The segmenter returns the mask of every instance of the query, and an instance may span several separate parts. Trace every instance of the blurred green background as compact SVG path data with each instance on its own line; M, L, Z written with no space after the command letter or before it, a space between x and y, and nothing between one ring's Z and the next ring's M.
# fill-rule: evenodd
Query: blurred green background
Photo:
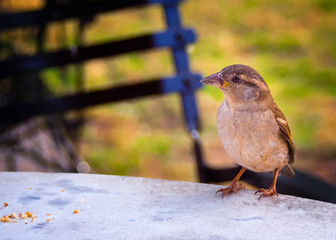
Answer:
M336 1L330 0L280 0L273 1L261 0L239 0L233 1L211 0L189 0L181 4L183 24L195 29L199 37L198 42L189 48L192 69L205 75L213 73L228 65L239 63L249 65L259 71L269 85L275 99L289 122L298 151L294 166L331 182L336 183L336 28ZM82 137L77 144L78 151L91 167L91 172L110 174L138 176L191 181L197 181L192 150L191 140L185 128L179 95L173 94L165 96L146 98L91 108L85 111L88 121L84 128ZM84 80L82 88L86 90L99 89L110 86L134 81L138 79L156 77L175 74L169 50L156 50L91 61L82 66ZM97 16L91 23L85 26L82 45L88 45L165 29L162 7L154 6L145 8L129 9ZM209 164L216 166L232 166L233 162L226 157L217 133L216 120L216 112L223 99L222 93L217 89L205 86L197 95L202 122L202 136L206 159ZM75 92L78 71L75 66L69 66L62 69L49 69L42 73L46 82L56 95ZM72 46L77 43L76 32L79 26L77 21L67 21L50 25L47 30L47 48L51 50ZM17 10L39 8L44 2L40 0L28 1L11 0L11 5L15 5ZM29 55L33 50L23 42L16 46ZM6 1L2 1L4 9Z

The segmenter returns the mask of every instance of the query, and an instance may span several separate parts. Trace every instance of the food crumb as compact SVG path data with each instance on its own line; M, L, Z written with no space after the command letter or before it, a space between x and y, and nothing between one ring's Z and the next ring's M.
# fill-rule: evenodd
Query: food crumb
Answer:
M77 209L72 213L77 214L81 213L79 209Z
M34 214L30 212L27 211L26 214L28 218L30 218L34 217Z
M34 218L35 217L36 219L36 216L32 213L28 211L25 213L21 213L19 214L19 218L24 219L30 218Z
M25 213L20 213L19 216L21 219L26 219L27 218L27 214Z
M3 216L4 217L0 218L0 222L17 223L18 221L16 220L20 219L24 219L31 218L31 222L34 222L36 220L37 216L32 213L27 211L26 213L19 213L19 215L13 212L12 214ZM24 223L27 224L27 222Z
M4 205L5 209L9 204L5 202Z
M65 190L61 190L61 192L65 192Z
M0 219L1 222L11 222L11 221L10 217L6 215L7 216L4 216L1 218Z
M46 216L51 216L51 213L47 213Z
M14 219L19 219L19 218L16 213L13 212L12 214L8 216L9 218Z

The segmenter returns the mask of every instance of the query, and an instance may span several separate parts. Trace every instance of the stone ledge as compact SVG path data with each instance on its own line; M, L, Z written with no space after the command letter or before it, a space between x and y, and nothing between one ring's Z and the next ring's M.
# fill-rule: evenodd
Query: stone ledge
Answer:
M222 186L215 185L141 178L86 174L25 173L17 173L1 172L0 177L0 216L29 211L34 213L37 217L34 222L19 219L17 223L0 223L2 239L35 239L167 239L318 239L336 239L336 205L328 203L284 195L266 198L259 200L252 190L242 190L223 199L214 193ZM73 214L75 209L80 209L80 214ZM4 208L4 202L10 204Z

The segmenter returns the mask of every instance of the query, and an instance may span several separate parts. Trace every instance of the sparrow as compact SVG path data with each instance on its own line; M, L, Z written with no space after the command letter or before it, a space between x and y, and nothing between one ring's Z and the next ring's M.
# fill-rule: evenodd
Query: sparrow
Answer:
M217 126L219 135L224 148L231 159L243 167L228 187L216 191L222 193L222 197L232 193L236 193L239 189L246 188L243 184L237 183L244 172L248 169L257 172L274 172L274 176L273 181L269 189L260 189L254 193L260 193L259 199L269 196L278 195L276 189L276 183L279 173L288 176L294 176L294 172L289 164L294 162L295 147L289 126L285 117L274 100L272 96L269 88L262 76L254 69L245 65L238 64L225 67L220 71L209 76L201 80L202 83L219 88L224 94L224 100L217 113Z

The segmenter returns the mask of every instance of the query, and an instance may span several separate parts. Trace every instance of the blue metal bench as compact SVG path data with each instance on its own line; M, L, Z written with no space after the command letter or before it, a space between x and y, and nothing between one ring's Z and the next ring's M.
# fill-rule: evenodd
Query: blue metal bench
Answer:
M155 79L134 85L107 89L100 91L79 94L29 103L23 103L15 106L0 108L0 125L13 124L37 115L57 113L80 109L99 104L155 94L165 94L177 92L182 96L186 123L190 132L199 129L199 122L197 106L195 98L195 90L201 86L200 82L201 76L190 71L188 55L185 46L196 41L196 36L193 30L184 28L181 23L178 7L181 1L175 0L159 0L137 1L131 0L116 2L102 0L100 1L74 1L77 7L66 5L54 5L51 10L49 6L42 10L22 13L0 15L0 31L18 27L40 25L42 21L45 24L53 21L84 17L88 14L93 15L105 11L112 11L124 8L148 4L159 4L163 5L167 26L167 30L163 32L158 32L128 39L85 47L79 47L74 50L67 49L50 52L42 52L32 56L16 56L0 62L0 78L9 77L15 75L39 71L51 67L56 67L84 62L91 59L115 56L120 54L156 48L170 48L173 55L176 72L176 76L168 76L162 79Z

